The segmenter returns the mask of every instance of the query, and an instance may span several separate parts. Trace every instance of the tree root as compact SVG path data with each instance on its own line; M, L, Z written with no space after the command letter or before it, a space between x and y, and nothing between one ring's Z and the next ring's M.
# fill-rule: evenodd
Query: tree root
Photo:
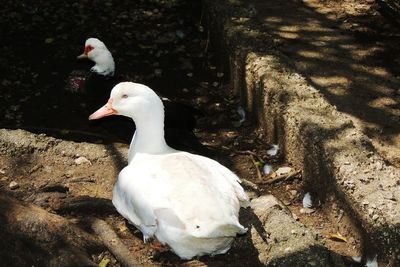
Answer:
M142 266L138 262L132 255L129 250L119 238L112 228L103 220L94 217L91 221L91 227L95 233L99 236L103 243L116 258L121 265L127 267L131 267Z
M68 213L72 212L77 213L85 213L106 214L116 214L116 211L112 203L109 199L91 197L89 196L80 196L76 197L71 197L63 199L56 205L50 206L53 210L60 214Z
M13 238L9 240L1 240L4 244L9 243L8 246L15 247L23 246L24 251L13 251L9 250L9 254L16 254L16 256L10 255L4 255L10 259L18 258L20 254L30 253L35 255L33 262L19 262L23 265L29 265L41 263L45 263L52 266L95 266L90 257L90 252L99 251L104 248L101 242L66 219L58 215L52 214L37 206L29 203L25 203L4 195L0 195L0 224L1 226L0 235ZM41 255L36 255L39 250Z

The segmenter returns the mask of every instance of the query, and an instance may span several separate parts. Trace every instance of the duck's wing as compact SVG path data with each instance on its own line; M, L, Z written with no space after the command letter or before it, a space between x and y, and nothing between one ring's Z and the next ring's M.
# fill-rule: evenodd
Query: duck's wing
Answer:
M221 164L216 161L206 157L198 155L193 154L189 154L190 156L195 158L197 162L201 162L205 165L209 166L211 172L213 172L215 177L219 177L220 179L224 179L229 182L229 183L234 189L236 197L239 199L241 207L247 208L250 204L248 195L245 192L241 184L240 178L234 173L230 170Z
M151 190L153 186L151 182L147 184L145 182L149 179L151 179L152 174L146 175L142 168L135 168L129 165L120 172L116 183L113 190L113 197L112 202L119 213L142 231L145 240L149 237L153 236L157 228L156 216L155 216L154 211L157 201L153 198L158 196Z
M164 179L165 183L159 183L165 190L165 198L164 203L169 203L165 208L171 209L163 213L170 215L166 221L173 217L179 218L183 223L186 232L193 236L202 238L235 236L238 233L243 233L247 230L238 222L238 214L241 202L248 201L248 197L244 192L237 180L237 176L218 163L210 159L185 152L181 152L167 155L158 165L168 174L168 178ZM158 218L159 221L165 218Z

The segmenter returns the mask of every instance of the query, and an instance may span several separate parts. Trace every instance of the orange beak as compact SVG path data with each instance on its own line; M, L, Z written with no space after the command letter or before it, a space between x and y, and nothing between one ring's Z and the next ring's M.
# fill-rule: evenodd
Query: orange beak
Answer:
M108 116L117 114L117 112L116 110L112 108L112 99L110 98L105 106L102 107L89 116L89 120L93 120L100 119L100 118Z

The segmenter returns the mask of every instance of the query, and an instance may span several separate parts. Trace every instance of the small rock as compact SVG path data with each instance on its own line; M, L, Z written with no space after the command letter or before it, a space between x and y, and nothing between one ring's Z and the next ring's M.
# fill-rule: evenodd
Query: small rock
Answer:
M79 157L76 159L74 161L76 165L80 165L84 163L88 163L90 166L91 164L90 160L89 160L86 158L82 156L80 157Z
M9 188L12 190L19 188L19 184L17 182L13 181L11 183L10 181Z
M275 171L278 176L283 175L288 173L293 169L290 167L281 167L279 168Z
M155 68L154 73L156 76L161 76L162 74L162 69L156 69Z
M75 173L75 171L73 170L68 170L65 172L65 176L68 178L72 177Z
M286 249L283 251L288 252L292 251L292 248L290 247L286 247L288 248L284 248Z
M185 36L186 35L182 32L184 31L178 30L176 32L176 36L181 39L183 39Z
M383 169L383 163L381 161L377 161L375 164L376 171L377 169L378 171Z
M300 213L305 214L310 214L315 212L315 210L310 208L301 208L300 211Z
M367 210L368 214L371 215L374 213L374 210L370 208L370 209Z
M297 195L297 192L298 194L297 190L290 190L289 192L293 198L294 197Z

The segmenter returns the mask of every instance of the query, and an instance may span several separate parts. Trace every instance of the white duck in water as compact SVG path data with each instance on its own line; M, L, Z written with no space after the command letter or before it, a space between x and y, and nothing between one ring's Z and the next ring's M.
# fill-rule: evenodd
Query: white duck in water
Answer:
M113 190L113 203L119 213L135 225L143 233L144 241L154 236L161 244L169 246L181 259L190 259L195 256L221 254L228 251L235 236L248 231L239 223L238 216L240 207L247 207L249 199L240 184L239 178L228 169L217 162L209 158L173 149L166 144L164 137L164 111L162 101L151 89L144 85L130 82L123 82L113 88L108 103L90 116L91 120L115 114L130 117L136 122L136 132L132 140L129 151L129 163L120 173Z

